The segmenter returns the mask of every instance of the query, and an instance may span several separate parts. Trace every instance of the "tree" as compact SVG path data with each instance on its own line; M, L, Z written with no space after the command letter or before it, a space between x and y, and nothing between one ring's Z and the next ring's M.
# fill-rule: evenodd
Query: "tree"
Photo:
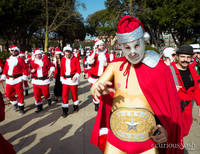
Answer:
M200 14L200 4L198 0L139 0L123 0L125 1L119 0L107 0L105 3L106 7L110 13L115 21L119 21L121 17L126 14L135 16L141 20L144 25L146 30L150 33L151 37L151 43L158 47L162 44L162 34L167 33L172 35L176 44L178 46L186 42L197 42L200 36L200 31L198 27L200 26L200 18L199 20Z
M86 34L85 27L82 20L81 15L77 16L74 16L72 17L68 20L67 20L66 24L60 27L56 32L58 34L57 38L59 38L59 40L62 40L62 47L66 45L67 43L71 43L71 44L76 40L81 40L81 41L85 39Z
M199 10L200 8L200 4L198 0L149 0L145 0L146 7L151 9L153 15L155 20L158 25L160 30L164 32L170 33L173 37L175 42L178 46L183 44L188 41L190 41L194 39L194 35L196 38L195 42L199 36L199 30L197 30L200 25L200 20L199 18L200 14Z
M72 18L80 14L76 11L76 8L81 6L84 7L84 4L76 2L76 0L44 0L45 2L45 15L46 19L45 34L45 43L44 48L45 52L47 52L48 42L48 37L50 32L54 32L60 28L62 26L70 25L68 24L70 23L66 21L68 21Z
M33 34L35 32L38 30L38 21L40 18L42 9L40 4L41 3L36 0L10 0L8 1L4 0L0 2L0 37L7 42L6 44L8 49L9 44L13 43L19 46L22 50L29 49L30 49L31 43L30 41Z
M87 30L91 30L86 32L93 36L97 36L101 39L104 39L107 45L107 47L110 47L111 42L111 38L112 40L114 35L115 36L116 31L116 27L115 20L113 20L113 14L110 14L108 10L104 9L106 10L101 10L96 12L88 17L87 22Z

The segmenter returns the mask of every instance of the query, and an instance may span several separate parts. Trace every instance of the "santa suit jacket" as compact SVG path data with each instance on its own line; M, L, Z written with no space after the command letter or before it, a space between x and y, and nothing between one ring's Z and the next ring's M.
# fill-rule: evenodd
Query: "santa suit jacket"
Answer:
M32 78L33 76L32 83L32 84L39 85L45 85L50 84L50 79L49 81L48 75L49 71L55 71L55 68L53 64L48 60L48 58L41 57L43 58L41 59L36 59L31 61L31 69L35 69L37 71L34 73L32 73ZM43 79L40 78L45 78Z
M6 78L6 84L14 85L20 82L22 82L22 80L26 80L28 79L27 74L28 74L25 64L24 60L18 56L14 57L15 56L10 56L10 57L6 59L6 61L3 71L1 79L5 80ZM18 76L20 77L17 77Z
M80 63L81 58L79 53L77 53L73 52L73 56L77 58Z
M106 68L107 66L110 62L109 54L104 52L95 53L94 59L91 62L89 57L93 54L94 51L92 51L92 53L88 56L87 61L87 62L91 67L90 72L90 76L88 80L89 82L93 84L97 81L98 77L100 77Z
M65 57L64 56L61 60L61 76L60 81L63 83L61 84L72 85L77 85L79 84L79 80L81 71L80 64L78 58L77 58L73 56L69 59ZM77 77L77 79L74 83L72 80L72 79L74 77ZM72 77L66 77L72 75L74 76Z
M178 96L173 78L169 68L160 60L156 67L152 68L142 63L139 64L134 67L139 84L143 93L150 105L156 115L168 133L168 145L171 144L176 145L176 148L166 148L164 153L171 154L182 154L185 152L181 149L183 142L183 128L180 105L180 100ZM91 143L97 146L101 146L99 144L100 139L99 138L100 128L106 127L109 128L109 123L112 105L113 99L113 95L111 94L109 95L105 95L101 96L99 110L97 114L91 138ZM124 56L115 60L114 62L128 63L127 59ZM125 71L125 69L121 68L115 68L121 71Z

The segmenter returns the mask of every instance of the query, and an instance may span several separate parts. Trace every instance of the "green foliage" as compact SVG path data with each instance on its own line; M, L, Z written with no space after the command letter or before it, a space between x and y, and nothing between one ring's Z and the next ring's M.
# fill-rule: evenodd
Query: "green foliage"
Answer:
M139 0L123 0L125 1L117 0L106 0L105 5L110 14L113 18L112 19L117 22L114 23L116 28L117 23L124 14L133 15L140 19L144 26L146 31L150 32L151 38L150 43L158 47L162 45L162 41L161 40L163 33L171 34L175 42L178 46L186 42L190 42L197 43L199 39L200 35L200 28L199 30L200 22L200 5L199 0Z
M3 42L7 42L7 47L12 44L16 44L22 51L26 49L31 50L32 46L44 47L45 25L46 22L45 5L46 0L0 0L0 39L4 40ZM60 28L60 32L65 32L65 28L69 32L64 34L68 41L72 43L75 39L79 39L83 40L85 36L83 21L77 19L81 19L81 16L79 12L77 12L77 8L84 5L81 3L76 2L76 0L65 1L61 0L48 0L48 4L49 16L48 20L49 22L49 37L52 39L60 39L63 34L57 33ZM69 31L75 31L76 35L72 37L68 34L73 33ZM76 22L77 26L74 26Z
M156 48L150 46L146 46L145 49L146 50L153 50L160 54L159 50Z
M65 25L61 26L56 32L58 34L58 38L59 36L63 41L63 45L66 45L66 43L73 43L76 39L81 40L81 41L85 39L86 33L86 31L83 23L81 18L79 17L81 16L74 16L72 17L68 20L67 20Z
M108 10L101 10L97 12L96 12L88 17L87 22L88 25L87 30L90 30L86 32L93 36L102 36L106 35L107 36L114 35L116 31L115 28L116 28L116 24L113 21L113 20L112 16Z
M195 38L195 43L200 35L200 31L198 27L200 26L200 18L199 20L200 15L199 8L200 10L200 5L199 0L161 0L144 0L146 5L146 8L150 8L153 19L158 26L158 27L160 31L170 33L174 38L175 43L178 45L184 44L187 41Z
M1 51L3 52L0 52L0 57L3 61L5 64L5 60L11 55L10 52L5 51Z

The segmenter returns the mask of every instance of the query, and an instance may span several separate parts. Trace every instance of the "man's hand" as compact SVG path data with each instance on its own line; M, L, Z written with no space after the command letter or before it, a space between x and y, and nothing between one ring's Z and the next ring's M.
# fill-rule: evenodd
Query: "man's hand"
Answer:
M37 70L33 69L32 68L31 73L35 73L36 71Z
M74 76L72 79L72 82L76 82L77 81L77 77Z
M159 125L157 125L153 130L153 134L157 129L161 132L159 133L161 134L150 137L157 143L155 144L159 144L164 143L168 141L168 134L166 130L163 126Z
M53 78L53 73L55 72L50 72L48 77L51 82Z
M199 109L199 118L200 116L200 107Z
M112 82L108 81L103 82L105 83L99 83L94 91L94 96L96 100L96 101L100 101L99 98L101 95L105 95L110 93L111 92L115 92L115 89L107 87L112 85Z
M183 87L181 86L176 86L177 92Z

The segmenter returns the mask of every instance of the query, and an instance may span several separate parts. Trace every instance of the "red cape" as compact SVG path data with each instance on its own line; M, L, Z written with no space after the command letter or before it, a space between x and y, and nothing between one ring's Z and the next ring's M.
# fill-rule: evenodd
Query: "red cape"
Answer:
M180 101L178 95L172 75L172 74L168 66L166 66L161 60L154 69L142 63L134 67L135 69L139 84L142 90L144 95L148 101L157 117L158 117L162 124L168 132L168 144L169 148L166 148L165 153L170 154L174 154L178 153L179 154L184 153L184 151L178 147L181 146L182 148L183 140L183 136L182 121L181 114ZM110 113L112 105L112 94L110 95L102 96L99 109L94 126L92 133L91 139L91 143L99 147L99 129L105 126L109 128L109 123ZM122 57L114 61L126 61L126 57Z

